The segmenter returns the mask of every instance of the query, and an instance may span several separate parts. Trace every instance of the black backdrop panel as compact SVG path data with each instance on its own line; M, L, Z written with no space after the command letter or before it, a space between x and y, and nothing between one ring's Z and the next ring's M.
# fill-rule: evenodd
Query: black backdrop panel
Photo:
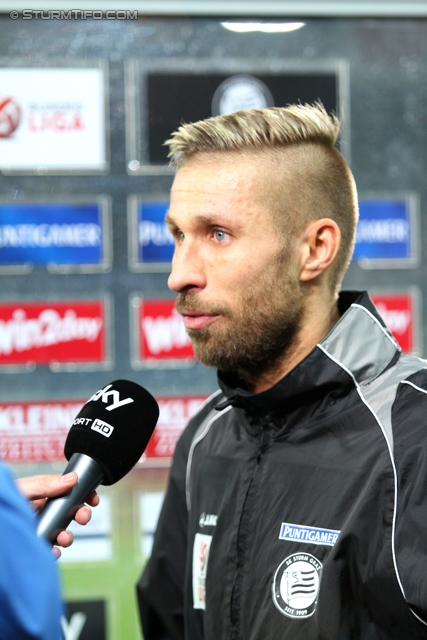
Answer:
M74 633L73 638L75 637L79 640L106 640L106 608L104 600L88 600L86 601L74 601L66 603L66 624L69 629L73 629ZM75 634L80 630L79 636Z
M147 79L148 116L149 122L149 162L154 163L167 163L166 150L163 143L180 124L201 120L212 116L212 103L215 92L224 81L230 78L230 74L183 74L149 73ZM310 103L320 100L328 111L339 112L338 97L338 79L335 73L317 73L254 74L252 75L265 84L272 94L275 106L284 106L295 102Z

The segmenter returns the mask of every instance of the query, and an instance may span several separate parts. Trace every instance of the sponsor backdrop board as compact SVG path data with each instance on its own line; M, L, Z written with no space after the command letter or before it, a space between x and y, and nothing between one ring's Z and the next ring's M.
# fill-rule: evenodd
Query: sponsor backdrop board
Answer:
M60 400L48 402L42 402L0 403L0 454L3 459L11 463L36 462L65 462L63 450L66 437L73 421L87 400ZM206 400L206 396L171 396L157 398L160 410L159 420L143 456L146 461L160 459L171 459L178 439L187 423Z
M420 332L421 331L419 318L420 298L420 293L417 288L412 287L408 292L376 292L371 295L373 301L381 315L402 349L403 353L412 353L419 354Z
M133 321L131 325L131 350L134 355L133 366L136 369L143 367L164 366L179 367L191 365L195 362L195 357L191 342L186 332L183 319L174 308L174 299L152 300L147 300L135 295L131 299L131 317Z
M6 302L0 303L0 367L15 367L20 366L30 370L39 365L47 365L56 370L72 365L73 370L77 367L110 367L108 329L109 299L92 300L22 301Z
M359 198L359 218L353 259L357 261L362 268L389 268L416 267L419 263L420 228L419 221L419 202L416 193L402 194L403 195L363 198Z
M63 450L66 437L75 417L86 401L66 400L59 400L50 402L25 401L18 403L0 403L0 453L2 458L10 463L65 462Z
M171 458L174 453L177 441L183 430L190 419L204 403L207 398L204 396L188 396L184 397L167 397L157 398L159 404L160 412L159 420L145 452L146 460L148 462L166 458Z
M6 67L4 59L0 68L0 170L7 172L35 172L42 174L49 172L102 172L108 169L107 155L105 98L106 84L106 64L96 64L92 67Z
M53 202L0 202L0 273L26 273L36 266L44 266L50 271L60 273L75 271L86 273L109 270L111 266L111 227L110 202L107 197L99 197L87 202L81 200Z
M164 220L169 207L169 199L167 194L156 198L145 199L141 196L131 196L128 200L128 236L129 266L132 271L140 272L161 271L169 271L174 249L174 240Z
M149 550L160 502L167 482L169 457L194 401L202 400L217 388L216 374L195 361L171 307L173 295L166 286L173 248L162 221L173 177L162 143L179 123L242 107L319 99L345 117L339 146L353 168L361 195L362 207L357 252L345 278L344 289L371 290L403 350L425 355L423 327L427 297L427 181L427 128L423 126L427 70L419 61L425 59L427 22L410 20L307 19L290 33L232 32L217 18L64 19L13 19L0 14L0 206L16 207L0 224L0 305L17 305L0 319L0 451L17 476L64 470L61 447L79 405L114 379L136 380L160 399L161 419L142 463L114 487L100 487L101 501L108 505L93 532L82 530L75 550L64 550L60 568L65 599L72 605L66 628L69 638L141 640L133 588ZM80 319L103 319L102 342L85 340L77 329ZM105 315L99 306L92 313L52 306L64 302L99 303L107 299ZM147 308L142 315L142 302L168 301L169 308ZM92 628L89 603L101 610ZM45 217L56 205L65 218ZM31 311L29 306L41 302L47 306ZM47 322L56 327L47 340ZM136 291L136 307L128 303ZM86 213L77 220L80 204Z
M328 112L340 113L346 110L348 86L347 66L344 60L319 61L294 64L285 61L272 72L271 62L267 60L239 60L233 59L213 65L207 62L204 66L183 60L168 61L167 65L150 64L139 60L129 61L127 69L128 133L128 169L130 173L170 173L165 142L173 131L186 122L193 122L221 114L225 114L242 109L281 106L294 102L309 103L321 101ZM347 152L349 148L348 128L346 138ZM192 72L185 71L190 67Z

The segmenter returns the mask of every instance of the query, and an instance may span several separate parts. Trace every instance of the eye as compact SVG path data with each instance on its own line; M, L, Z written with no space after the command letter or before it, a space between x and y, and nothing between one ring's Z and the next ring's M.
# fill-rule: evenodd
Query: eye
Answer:
M184 240L185 236L183 232L178 229L173 229L175 230L171 231L173 237L176 243L182 243Z
M225 240L227 236L226 232L225 232L221 230L214 230L214 238L219 242L221 242Z

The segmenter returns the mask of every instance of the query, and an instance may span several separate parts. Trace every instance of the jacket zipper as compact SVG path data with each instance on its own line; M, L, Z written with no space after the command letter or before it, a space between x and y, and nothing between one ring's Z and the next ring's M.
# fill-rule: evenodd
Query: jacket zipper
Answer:
M253 510L254 492L256 488L254 481L260 465L263 455L270 445L271 439L271 429L266 428L269 422L268 416L260 420L258 450L255 466L248 486L240 519L237 542L237 557L234 583L231 597L230 610L230 614L232 629L231 640L240 640L240 614L243 583L246 555L251 527L251 520L253 516Z

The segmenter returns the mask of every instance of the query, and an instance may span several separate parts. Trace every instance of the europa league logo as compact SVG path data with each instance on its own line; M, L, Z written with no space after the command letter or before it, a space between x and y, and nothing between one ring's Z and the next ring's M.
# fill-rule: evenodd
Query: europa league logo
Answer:
M21 107L13 97L0 98L0 138L5 138L10 136L18 127L21 119Z

